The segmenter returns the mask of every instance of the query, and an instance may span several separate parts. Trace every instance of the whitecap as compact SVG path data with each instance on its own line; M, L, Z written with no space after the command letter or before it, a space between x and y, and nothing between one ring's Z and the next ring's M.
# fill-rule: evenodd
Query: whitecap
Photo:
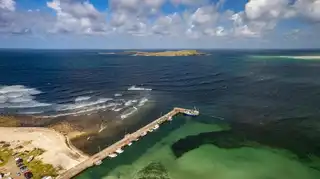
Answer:
M123 95L119 93L117 93L113 95L116 97L121 97Z
M71 104L67 104L59 105L58 106L56 110L59 111L77 110L79 109L88 107L97 105L105 103L108 101L112 100L112 98L101 98L95 101L84 102L82 101Z
M140 106L143 106L147 101L148 103L148 99L147 98L143 98L139 101L138 106L142 107Z
M138 109L134 107L132 108L127 112L121 115L120 118L123 119L127 118L128 117L134 113L138 110Z
M153 89L149 88L137 87L135 85L130 87L127 89L130 91L150 91Z
M21 85L13 85L11 86L4 86L0 87L0 108L19 108L17 109L24 108L29 108L44 107L52 105L47 103L42 103L35 100L35 95L39 94L42 92L34 88L29 88L25 86Z
M132 104L137 102L137 100L129 100L124 103L125 106L129 106L132 105Z
M91 97L85 96L79 96L81 97L77 97L75 100L75 102L80 102L89 100Z

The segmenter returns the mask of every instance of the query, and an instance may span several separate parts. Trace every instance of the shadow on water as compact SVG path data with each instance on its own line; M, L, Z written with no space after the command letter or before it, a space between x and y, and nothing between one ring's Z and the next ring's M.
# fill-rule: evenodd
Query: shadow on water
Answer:
M309 163L309 166L320 171L320 164L312 165L313 159L320 157L320 144L319 125L316 117L302 117L300 118L283 119L263 124L234 123L230 124L231 129L226 131L202 133L194 136L189 136L179 140L171 146L173 152L176 157L180 157L185 153L206 144L212 144L222 148L233 149L231 148L249 147L253 147L257 148L262 147L269 147L275 149L283 149L291 151L294 155L288 156L303 162Z
M90 168L83 172L79 176L75 177L79 179L86 178L102 178L109 175L108 174L119 166L130 165L146 153L148 149L152 147L162 139L169 135L173 131L183 125L186 121L184 117L178 115L173 118L173 121L162 124L159 129L145 136L138 141L133 143L132 145L124 148L124 153L120 154L115 158L109 159L110 158L105 159L101 165Z

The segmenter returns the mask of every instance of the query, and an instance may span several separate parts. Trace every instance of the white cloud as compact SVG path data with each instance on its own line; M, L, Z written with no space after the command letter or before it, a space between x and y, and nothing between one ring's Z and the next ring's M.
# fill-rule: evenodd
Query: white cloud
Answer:
M171 0L172 3L176 5L180 5L193 6L202 6L209 3L211 1L207 0Z
M267 19L277 19L284 16L287 13L289 5L289 0L250 0L245 6L245 13L248 18L248 19L252 20Z
M16 4L14 0L0 0L0 9L8 10L11 11L15 11L15 4Z
M107 32L106 22L104 18L104 14L99 12L92 4L87 1L81 2L82 1L59 0L54 0L51 2L47 2L47 6L55 11L56 11L56 22L51 32L58 33L56 32L63 33L68 33L72 32L80 34L103 34Z
M219 14L216 10L215 6L204 6L206 7L201 7L199 8L192 14L191 19L190 18L192 24L199 25L209 24L214 23L217 19L219 15Z
M303 17L308 19L309 20L313 21L320 22L320 0L297 0L294 6L297 12L298 13Z

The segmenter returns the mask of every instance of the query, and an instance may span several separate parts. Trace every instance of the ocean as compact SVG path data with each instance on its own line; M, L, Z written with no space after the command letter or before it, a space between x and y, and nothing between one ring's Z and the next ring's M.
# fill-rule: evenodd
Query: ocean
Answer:
M160 126L160 129L135 143L122 154L112 160L108 159L104 160L102 165L88 169L76 178L83 179L95 179L104 178L113 179L152 178L189 179L197 178L208 179L229 179L233 178L242 179L320 179L320 106L320 86L319 77L320 61L284 58L276 58L280 56L312 55L320 54L317 50L204 50L209 56L171 57L144 57L119 54L120 50L0 50L0 113L7 115L33 115L43 119L50 118L50 123L55 123L56 118L60 120L71 117L74 121L78 119L90 121L97 116L101 119L119 123L115 129L107 125L105 131L95 135L90 141L83 138L73 141L76 146L90 154L94 153L123 137L124 135L153 120L175 107L196 108L200 110L201 115L195 118L178 116L172 123ZM116 136L110 135L109 131L119 131Z

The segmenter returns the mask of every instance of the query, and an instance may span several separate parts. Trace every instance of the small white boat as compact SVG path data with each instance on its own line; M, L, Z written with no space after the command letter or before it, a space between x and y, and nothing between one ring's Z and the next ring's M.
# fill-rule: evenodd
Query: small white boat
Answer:
M168 121L172 121L172 117L170 116L168 119Z
M135 141L138 141L139 139L140 138L136 138Z
M113 153L111 154L109 154L108 157L113 158L117 157L117 154Z
M147 131L152 132L153 132L153 129L150 129Z
M147 135L147 132L146 131L142 133L141 136L143 136Z
M131 142L126 145L130 146L132 145L132 142Z
M152 128L155 130L157 130L159 127L159 125L157 124Z
M103 161L99 160L93 163L96 165L101 165L103 163L101 162Z
M120 148L116 150L116 153L120 154L124 152L121 148Z
M199 115L199 111L197 110L188 110L184 111L184 114L190 116L198 116Z

